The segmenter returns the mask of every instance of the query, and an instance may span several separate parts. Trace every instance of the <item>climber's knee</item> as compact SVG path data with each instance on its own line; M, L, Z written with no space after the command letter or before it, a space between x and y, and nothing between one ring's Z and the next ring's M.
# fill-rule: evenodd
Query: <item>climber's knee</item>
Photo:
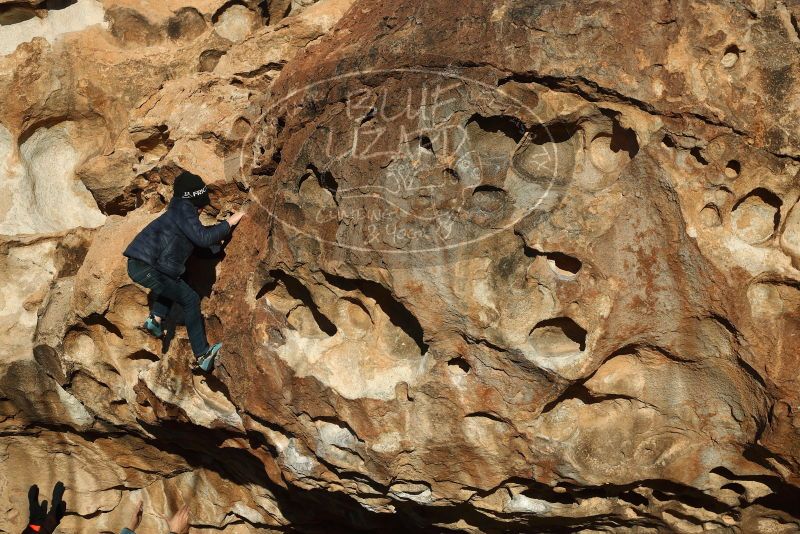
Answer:
M200 297L196 291L192 290L187 290L183 296L182 295L181 303L184 308L190 308L199 307L200 301Z

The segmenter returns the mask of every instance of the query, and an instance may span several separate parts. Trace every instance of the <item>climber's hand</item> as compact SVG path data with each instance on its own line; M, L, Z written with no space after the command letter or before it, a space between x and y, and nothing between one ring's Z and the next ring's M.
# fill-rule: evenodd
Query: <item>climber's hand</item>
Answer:
M41 526L47 514L47 502L40 503L38 499L39 493L38 485L33 484L29 489L28 495L29 503L29 525Z
M185 534L188 532L189 512L189 505L187 504L180 509L169 519L168 523L169 531L175 534Z
M38 486L34 485L29 489L29 507L30 515L29 526L40 527L27 529L42 534L49 534L55 531L66 511L66 504L63 500L63 496L65 489L64 484L60 481L55 484L53 489L52 500L52 504L48 513L48 504L46 500L40 503L38 500Z
M133 514L131 517L127 528L132 531L135 531L139 526L141 522L142 517L143 505L143 501L140 501L138 505L135 509Z
M55 485L53 490L51 506L49 511L42 526L42 532L54 532L60 523L66 512L67 505L63 500L63 496L65 491L65 487L63 483L59 481Z
M238 211L234 213L227 219L228 223L232 226L235 226L241 219L245 214L246 213L242 211Z

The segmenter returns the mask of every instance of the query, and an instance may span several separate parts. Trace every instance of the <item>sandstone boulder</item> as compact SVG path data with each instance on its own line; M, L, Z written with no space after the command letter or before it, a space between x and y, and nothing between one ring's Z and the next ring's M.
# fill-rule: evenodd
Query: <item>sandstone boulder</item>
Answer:
M533 2L328 0L267 2L82 0L74 3L0 2L0 88L8 97L0 114L2 300L0 318L6 350L0 358L0 531L19 531L25 523L25 488L64 480L70 507L62 532L115 532L140 498L144 501L143 533L163 529L166 515L189 502L194 532L800 532L799 338L800 256L798 6L791 2ZM150 295L127 278L122 249L165 207L179 166L207 179L214 202L201 218L210 223L245 205L248 213L218 256L200 250L189 260L187 281L200 293L209 337L225 343L215 371L205 375L193 367L179 309L170 312L170 337L157 341L141 330Z

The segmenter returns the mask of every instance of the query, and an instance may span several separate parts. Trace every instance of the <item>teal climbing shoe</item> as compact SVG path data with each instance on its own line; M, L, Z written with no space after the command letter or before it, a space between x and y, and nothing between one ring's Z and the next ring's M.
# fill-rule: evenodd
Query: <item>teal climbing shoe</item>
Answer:
M206 372L213 370L214 364L215 359L218 353L222 346L222 343L216 343L209 348L203 355L198 358L198 365L200 369Z
M144 324L145 330L149 332L153 336L157 338L161 338L164 333L163 329L160 323L156 321L154 316L150 315L146 320Z

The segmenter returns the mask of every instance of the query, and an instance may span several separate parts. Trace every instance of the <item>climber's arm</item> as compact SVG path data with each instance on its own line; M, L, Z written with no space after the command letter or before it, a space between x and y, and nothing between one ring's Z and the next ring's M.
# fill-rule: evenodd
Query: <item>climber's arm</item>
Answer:
M141 522L142 517L143 505L143 501L140 501L133 513L129 521L128 526L123 528L119 534L136 534L135 531L139 526Z
M227 221L223 221L217 224L210 226L206 226L201 223L197 214L193 209L192 204L186 203L176 219L178 227L195 246L207 248L218 243L230 232L231 224Z

